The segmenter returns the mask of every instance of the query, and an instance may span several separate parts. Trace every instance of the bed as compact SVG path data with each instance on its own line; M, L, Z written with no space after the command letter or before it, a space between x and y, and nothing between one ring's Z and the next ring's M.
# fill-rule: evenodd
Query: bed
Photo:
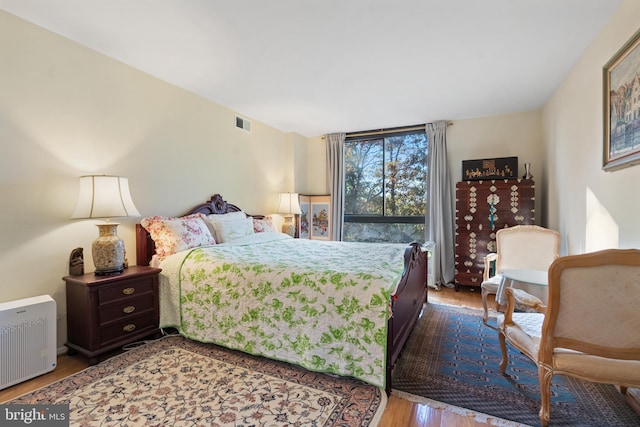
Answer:
M157 266L163 269L160 278L160 327L174 327L183 335L194 340L213 343L252 354L293 363L312 370L357 378L390 391L392 369L423 307L427 291L427 253L421 245L336 242L295 239L283 234L256 229L219 244L205 244L166 254ZM246 215L238 206L227 202L217 193L208 201L189 210L182 218L198 216L209 221L212 237L216 232L214 225L233 215L245 217L255 225L265 219L261 215ZM163 242L155 235L158 245L143 223L136 226L137 264L150 264Z

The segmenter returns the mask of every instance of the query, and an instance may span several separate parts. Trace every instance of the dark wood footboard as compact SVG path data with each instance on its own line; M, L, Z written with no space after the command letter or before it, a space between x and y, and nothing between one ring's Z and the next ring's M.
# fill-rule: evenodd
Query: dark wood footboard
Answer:
M386 390L389 395L392 387L391 380L392 370L410 334L412 329L420 314L427 295L427 252L423 250L420 244L413 243L405 250L405 270L395 293L391 298L392 317L388 320L386 383Z

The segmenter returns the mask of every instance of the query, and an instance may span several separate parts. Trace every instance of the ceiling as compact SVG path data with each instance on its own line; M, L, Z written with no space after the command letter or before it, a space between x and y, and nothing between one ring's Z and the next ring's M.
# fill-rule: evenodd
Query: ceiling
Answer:
M452 120L540 109L621 2L616 0L199 0L0 0L0 8L138 69L285 132L293 131L308 137L339 131L347 132L409 125L443 119Z

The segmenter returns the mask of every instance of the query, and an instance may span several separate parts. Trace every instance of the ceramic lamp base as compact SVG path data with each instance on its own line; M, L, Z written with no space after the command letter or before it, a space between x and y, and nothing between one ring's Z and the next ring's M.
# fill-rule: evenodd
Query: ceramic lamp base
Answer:
M99 236L92 244L92 253L95 270L95 275L105 275L123 273L125 262L125 253L124 242L117 236L117 227L119 224L113 223L97 224L99 231Z

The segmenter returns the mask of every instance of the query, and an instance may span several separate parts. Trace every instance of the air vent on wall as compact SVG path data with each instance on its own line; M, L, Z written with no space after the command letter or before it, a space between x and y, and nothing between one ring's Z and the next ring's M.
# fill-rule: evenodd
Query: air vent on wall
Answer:
M250 121L246 119L236 115L236 127L240 129L250 133L251 131L251 123Z

